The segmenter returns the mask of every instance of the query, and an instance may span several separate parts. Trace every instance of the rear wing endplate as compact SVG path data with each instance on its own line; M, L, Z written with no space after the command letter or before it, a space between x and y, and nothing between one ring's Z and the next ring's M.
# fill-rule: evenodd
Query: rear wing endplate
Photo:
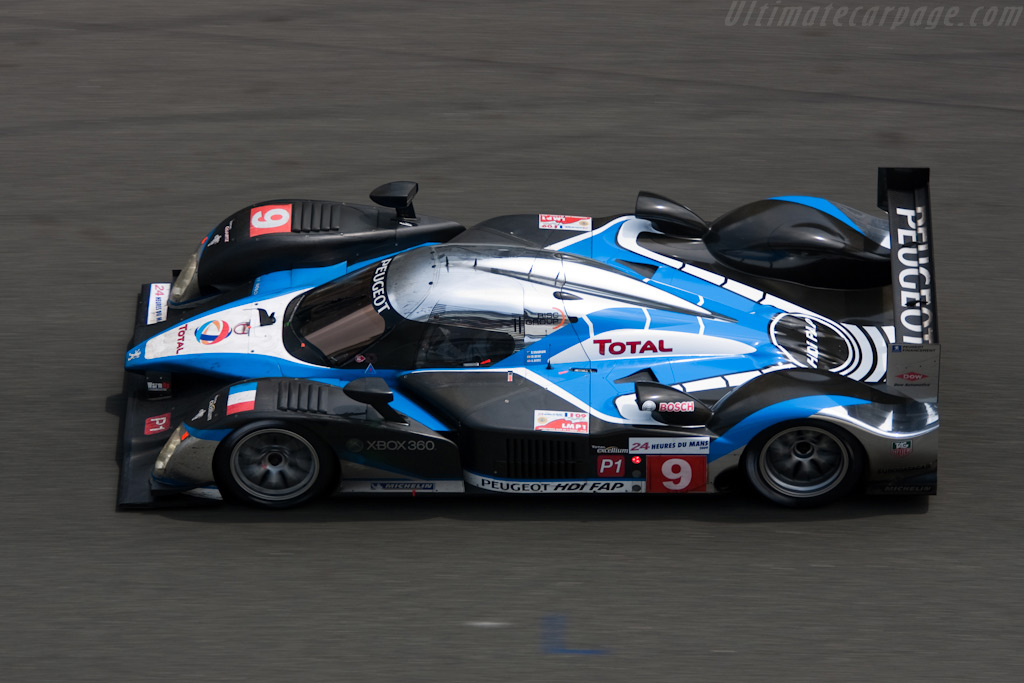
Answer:
M928 168L878 168L878 207L888 213L889 219L894 321L894 338L888 353L887 384L919 400L936 401L938 389L939 340L936 298L935 265L932 247L932 228Z
M894 303L895 344L920 344L939 343L934 261L932 254L932 234L928 168L879 168L878 191L878 206L889 214L891 260Z

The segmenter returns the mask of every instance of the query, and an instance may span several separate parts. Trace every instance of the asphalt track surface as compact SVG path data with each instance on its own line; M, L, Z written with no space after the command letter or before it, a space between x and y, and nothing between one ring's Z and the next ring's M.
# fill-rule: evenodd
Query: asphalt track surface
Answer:
M1019 680L1022 674L1021 425L1021 210L1024 28L780 28L725 26L728 3L374 2L29 2L0 3L0 191L3 483L0 547L0 677L4 680L708 681ZM496 214L545 211L597 215L629 211L640 188L668 194L710 218L747 201L780 194L812 194L871 210L879 165L931 166L943 342L941 492L933 499L857 499L810 513L775 509L743 494L723 498L337 501L283 515L231 508L147 513L115 513L117 419L105 411L106 398L120 391L120 369L139 283L166 278L214 223L246 203L285 195L362 201L376 184L399 178L420 182L419 210L470 224Z

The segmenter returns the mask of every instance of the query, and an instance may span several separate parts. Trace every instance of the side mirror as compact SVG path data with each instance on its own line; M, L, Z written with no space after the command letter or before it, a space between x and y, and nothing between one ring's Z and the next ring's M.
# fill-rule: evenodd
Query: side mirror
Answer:
M712 413L704 403L677 389L653 382L637 382L634 387L637 406L643 411L650 412L655 420L664 424L683 427L703 427L710 418Z
M685 238L702 238L709 230L708 224L695 213L686 207L662 196L649 192L641 191L638 195L634 213L637 217L652 222L658 230L671 236Z
M393 181L382 185L373 190L370 195L371 200L375 203L382 206L395 209L399 220L415 221L416 217L412 202L418 191L418 183L410 181Z
M368 405L375 409L386 421L407 424L407 420L390 406L393 397L393 393L384 380L378 377L363 377L352 381L345 385L343 390L346 395L354 400Z

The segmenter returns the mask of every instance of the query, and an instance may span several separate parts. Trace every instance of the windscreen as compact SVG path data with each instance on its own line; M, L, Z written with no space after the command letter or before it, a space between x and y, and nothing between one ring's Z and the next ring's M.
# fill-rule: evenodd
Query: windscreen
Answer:
M339 365L356 353L378 339L385 332L385 321L373 307L371 290L374 271L371 267L312 290L302 297L291 319L291 329L302 339L316 348L334 365Z

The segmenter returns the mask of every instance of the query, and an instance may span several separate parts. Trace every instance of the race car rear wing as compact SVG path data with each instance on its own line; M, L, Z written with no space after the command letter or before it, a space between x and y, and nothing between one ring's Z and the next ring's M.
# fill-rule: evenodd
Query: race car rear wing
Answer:
M940 354L936 297L935 266L932 248L932 232L929 187L929 168L879 168L878 187L878 206L889 214L894 324L894 338L889 348L886 381L889 386L919 401L933 403L938 401L939 367Z
M932 234L928 168L878 168L878 207L889 214L891 262L894 305L895 344L939 344L934 261L932 255Z

